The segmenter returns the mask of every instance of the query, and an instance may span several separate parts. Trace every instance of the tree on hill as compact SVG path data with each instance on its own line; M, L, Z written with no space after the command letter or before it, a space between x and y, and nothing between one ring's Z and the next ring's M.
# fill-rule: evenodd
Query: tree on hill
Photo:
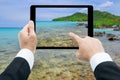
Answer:
M112 27L114 25L120 25L120 16L117 16L112 14L108 12L104 12L106 11L102 12L97 10L96 9L93 13L94 27L98 28L105 27ZM57 18L53 19L53 21L88 21L88 15L85 13L75 12L77 13L75 13L71 15Z
M87 14L78 12L77 12L73 14L68 16L57 18L53 19L53 21L87 21Z
M112 27L114 25L119 25L120 23L120 16L117 16L110 13L103 11L105 12L103 12L96 10L95 9L93 16L94 23L94 27Z

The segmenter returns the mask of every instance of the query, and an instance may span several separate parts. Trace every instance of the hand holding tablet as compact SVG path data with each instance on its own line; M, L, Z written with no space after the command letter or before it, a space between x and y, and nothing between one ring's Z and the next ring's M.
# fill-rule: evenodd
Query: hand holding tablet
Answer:
M93 35L93 7L89 5L32 5L31 8L31 12L30 19L34 21L35 25L35 29L37 36L37 49L77 49L78 47L77 43L70 38L68 34L69 32L73 32L81 37L90 36L92 37Z

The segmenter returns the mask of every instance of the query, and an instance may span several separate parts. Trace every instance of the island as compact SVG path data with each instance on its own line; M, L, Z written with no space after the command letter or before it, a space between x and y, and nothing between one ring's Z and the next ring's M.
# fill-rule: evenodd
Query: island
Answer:
M111 41L116 40L120 40L120 36L115 34L113 33L115 32L111 32L114 31L119 31L119 35L120 33L120 16L115 15L106 11L93 10L95 11L93 11L93 15L94 25L93 23L94 29L94 36L100 37L107 36L108 40L113 40ZM88 19L88 15L85 13L77 12L71 15L61 17L53 19L53 21L81 21L79 22L83 21L86 21L86 23ZM108 32L112 31L110 32L112 33L106 33ZM80 23L79 25L81 25ZM107 30L111 30L109 31ZM95 30L96 29L98 30Z
M94 27L95 28L115 28L117 31L117 27L119 31L120 29L120 16L114 15L108 12L104 11L103 12L98 10L94 10L93 13ZM88 19L88 15L85 13L77 12L71 15L57 18L53 19L53 21L87 21Z
M85 13L77 12L71 15L57 18L53 19L53 21L87 21L88 19L87 14Z

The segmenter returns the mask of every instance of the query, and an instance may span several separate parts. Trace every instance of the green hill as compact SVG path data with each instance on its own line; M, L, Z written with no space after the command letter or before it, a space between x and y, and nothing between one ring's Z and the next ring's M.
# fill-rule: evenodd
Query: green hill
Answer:
M93 18L94 20L94 27L103 27L101 26L106 27L110 27L114 25L120 25L120 16L117 16L107 12L103 12L96 10L95 9Z
M68 16L57 18L53 19L53 21L87 21L87 14L78 12L77 12L73 14Z
M120 25L120 16L117 16L107 12L103 12L96 10L92 13L95 13L93 15L94 23L94 27L98 27L96 28L100 27L98 28L103 27L110 27L114 25ZM58 18L53 19L53 21L87 21L88 19L87 18L87 14L78 12L75 13L71 15Z

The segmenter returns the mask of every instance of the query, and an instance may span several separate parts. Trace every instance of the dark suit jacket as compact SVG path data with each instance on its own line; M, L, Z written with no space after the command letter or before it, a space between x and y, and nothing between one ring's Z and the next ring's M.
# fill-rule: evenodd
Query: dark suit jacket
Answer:
M25 59L18 57L16 58L12 61L12 62L0 76L0 80L27 80L28 77L30 73L30 69L29 65Z
M96 79L97 80L120 80L120 69L114 62L108 61L106 62L104 62L98 65L95 70L94 72Z

